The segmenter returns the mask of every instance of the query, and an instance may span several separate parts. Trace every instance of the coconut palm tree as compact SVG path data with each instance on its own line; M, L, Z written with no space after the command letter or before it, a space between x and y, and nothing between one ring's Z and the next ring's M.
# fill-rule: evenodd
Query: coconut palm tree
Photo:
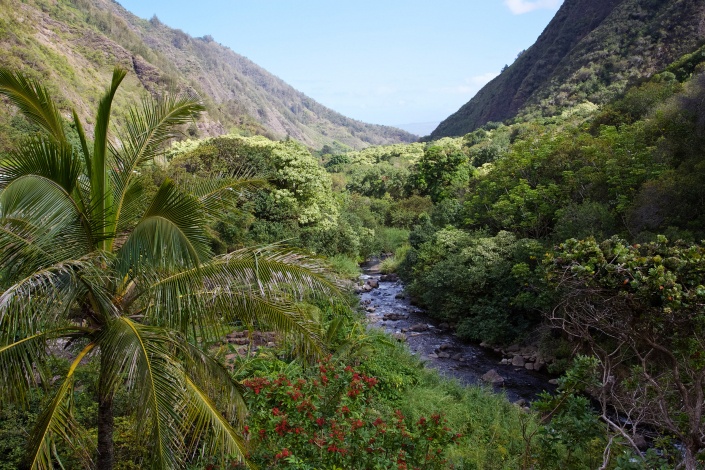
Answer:
M203 107L192 95L166 95L160 99L147 98L129 113L119 139L110 138L109 128L113 98L127 72L115 68L109 88L98 104L92 147L75 110L71 120L79 139L68 139L68 125L44 87L18 73L0 69L0 90L40 131L0 161L0 396L27 405L30 388L47 382L44 369L53 350L60 346L76 353L65 376L58 383L50 400L41 412L28 442L27 467L34 469L52 469L56 440L62 440L85 458L87 467L93 464L91 445L72 412L76 368L91 355L99 363L97 468L113 469L113 400L118 389L125 386L135 395L136 416L151 445L149 468L180 468L197 446L206 446L210 453L242 458L245 449L236 428L245 411L238 387L225 368L202 347L223 333L223 326L237 321L247 326L266 326L297 336L308 351L317 351L320 330L295 304L310 291L334 296L335 288L310 259L280 248L242 250L213 257L206 234L207 221L252 181L224 177L184 187L168 179L149 195L140 172L158 156L163 144L177 135L176 128L196 117Z

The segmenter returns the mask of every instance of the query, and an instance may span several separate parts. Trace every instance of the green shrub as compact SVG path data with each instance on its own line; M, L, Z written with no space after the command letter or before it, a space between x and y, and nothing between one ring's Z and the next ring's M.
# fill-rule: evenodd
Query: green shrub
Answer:
M528 332L541 322L541 308L550 304L538 262L543 255L543 247L538 241L518 238L508 232L501 232L493 237L481 232L469 233L458 229L446 228L435 233L416 249L409 251L399 271L411 274L412 281L408 290L429 310L429 315L444 321L459 322L457 334L463 339L499 342L509 342Z
M315 375L292 374L248 379L243 382L250 413L244 433L252 445L251 461L266 468L298 469L331 468L370 468L385 469L410 468L448 469L445 454L449 445L462 437L446 426L445 419L437 413L417 418L406 416L399 410L392 411L375 405L379 379L333 361L322 361Z

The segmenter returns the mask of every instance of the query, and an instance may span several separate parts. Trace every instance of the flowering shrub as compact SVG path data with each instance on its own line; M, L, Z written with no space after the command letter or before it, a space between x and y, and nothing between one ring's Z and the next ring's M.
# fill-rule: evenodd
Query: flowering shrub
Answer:
M319 364L318 372L313 377L293 379L283 375L275 378L258 377L243 381L250 414L244 434L252 449L250 461L263 468L293 469L308 468L442 469L450 468L444 456L446 447L460 438L445 425L445 419L436 414L413 421L399 412L381 412L371 405L375 398L377 379L360 373L349 366L345 367L326 361Z

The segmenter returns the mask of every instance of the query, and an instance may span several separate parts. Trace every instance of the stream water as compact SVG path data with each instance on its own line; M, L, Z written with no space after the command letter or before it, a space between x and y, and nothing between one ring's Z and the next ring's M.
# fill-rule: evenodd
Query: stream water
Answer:
M425 362L426 366L438 370L441 374L455 378L465 384L485 384L481 377L493 368L504 380L502 386L494 386L495 391L504 392L509 400L513 402L520 400L533 401L538 393L545 390L552 391L556 387L548 383L550 377L545 374L506 364L501 364L502 356L489 349L460 341L450 329L443 328L410 302L404 294L403 284L399 281L391 282L380 281L380 275L374 266L363 266L364 274L360 277L365 281L372 279L379 281L379 287L360 294L360 301L367 311L368 325L382 329L395 337L405 339L411 351Z

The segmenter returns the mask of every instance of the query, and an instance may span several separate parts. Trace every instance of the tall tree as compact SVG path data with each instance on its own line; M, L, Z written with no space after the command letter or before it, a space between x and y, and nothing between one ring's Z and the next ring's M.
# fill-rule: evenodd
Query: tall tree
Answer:
M336 290L312 260L280 248L242 250L216 257L211 254L206 235L207 221L254 181L222 178L189 185L189 192L167 178L149 201L141 175L167 141L176 136L178 126L196 117L203 107L192 95L166 95L159 99L148 98L128 114L120 139L112 139L109 134L112 101L127 72L115 68L110 86L98 105L92 150L76 111L71 114L80 144L72 146L67 134L68 125L44 87L16 72L0 69L0 93L14 103L29 121L41 129L0 162L0 395L27 405L29 389L42 382L52 345L70 344L77 353L48 406L40 414L28 444L27 465L33 469L52 469L53 443L60 439L84 456L87 466L92 462L90 446L72 411L76 366L90 355L99 356L97 468L111 470L114 465L113 432L113 400L119 387L126 387L136 393L137 416L151 444L150 468L182 468L189 449L207 443L215 454L243 457L244 444L231 422L238 423L245 409L237 385L224 367L201 347L222 333L222 326L237 320L249 326L265 325L295 335L310 352L318 351L318 326L296 307L296 302L309 292L332 296Z

